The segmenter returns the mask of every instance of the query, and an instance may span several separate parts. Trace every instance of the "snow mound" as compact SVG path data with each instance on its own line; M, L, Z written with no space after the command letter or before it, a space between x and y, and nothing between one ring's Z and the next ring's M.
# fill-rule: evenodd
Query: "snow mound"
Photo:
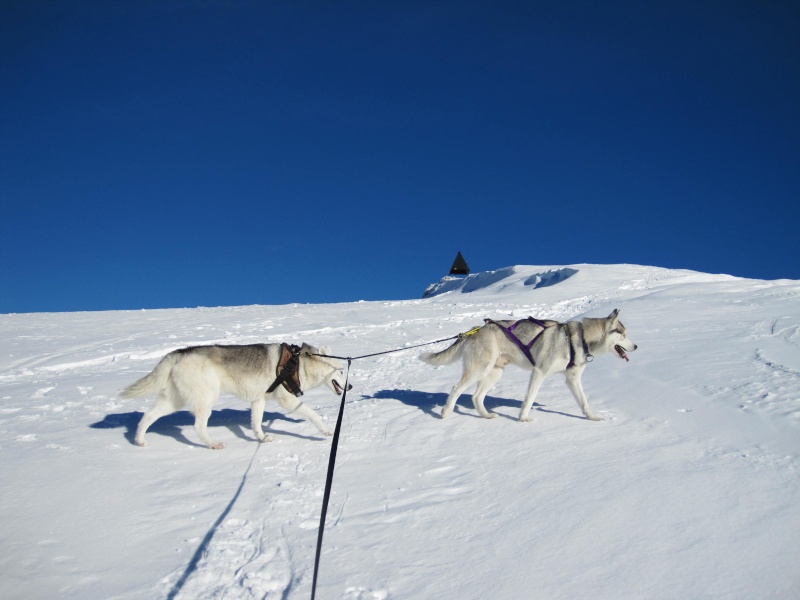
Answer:
M514 274L519 274L518 267L507 267L502 269L477 273L463 277L457 276L446 276L436 283L429 285L423 294L423 298L428 298L451 292L471 293L480 290L485 290L505 280L510 280ZM555 285L562 282L579 272L576 268L563 267L557 269L526 275L522 283L525 286L529 286L535 289Z

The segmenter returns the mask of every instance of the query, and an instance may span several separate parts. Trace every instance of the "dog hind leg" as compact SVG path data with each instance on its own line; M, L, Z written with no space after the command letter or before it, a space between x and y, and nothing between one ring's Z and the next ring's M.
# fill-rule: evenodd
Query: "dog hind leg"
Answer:
M254 435L261 442L268 442L273 440L272 436L266 435L263 431L262 424L263 414L266 403L266 398L262 396L262 397L252 403L251 408L251 424Z
M220 395L221 387L220 377L211 363L201 356L192 356L177 364L173 369L171 376L171 394L177 404L189 410L195 417L194 428L200 440L210 449L221 449L225 447L224 443L212 441L208 432L208 421L212 413L212 407Z
M211 412L210 402L208 405L204 404L198 405L194 408L193 412L195 416L194 428L201 441L210 449L221 449L225 448L225 444L221 442L216 442L211 439L208 432L207 426L212 410Z
M503 368L495 366L488 370L479 381L477 388L472 397L473 404L479 415L485 418L496 418L497 414L489 412L484 405L485 397L488 393L501 377L503 373Z
M447 418L453 411L456 403L461 394L479 378L466 367L462 377L459 381L452 389L441 412L441 418Z
M529 415L531 408L542 384L545 378L544 374L539 369L534 367L534 369L529 384L528 390L520 412L519 420L522 422L530 422L534 420Z
M145 435L149 427L159 418L173 413L175 410L172 401L160 394L153 407L142 416L138 425L134 440L136 445L141 446L146 446Z

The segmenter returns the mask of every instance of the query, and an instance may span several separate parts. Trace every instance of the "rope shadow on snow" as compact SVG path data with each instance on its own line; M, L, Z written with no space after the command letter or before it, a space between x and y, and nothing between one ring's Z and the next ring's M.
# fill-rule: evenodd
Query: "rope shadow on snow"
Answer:
M172 588L167 596L167 600L174 600L192 574L196 572L200 561L205 554L217 530L224 521L237 501L246 482L250 470L253 464L258 448L257 446L246 470L243 475L237 490L226 507L211 527L206 534L187 565L184 571Z
M187 445L205 448L205 445L192 441L182 432L187 428L193 428L194 416L188 411L179 411L160 418L148 429L148 435L154 434L167 436ZM213 411L208 423L209 428L226 427L237 437L246 441L255 441L251 430L249 410L239 410L227 408ZM135 433L143 414L140 410L126 413L108 414L101 421L88 425L94 429L106 429L125 428L124 438L134 446ZM321 436L308 436L272 428L275 421L284 421L288 423L301 423L302 419L293 419L281 413L265 412L263 417L264 431L269 434L275 434L313 440L322 439Z

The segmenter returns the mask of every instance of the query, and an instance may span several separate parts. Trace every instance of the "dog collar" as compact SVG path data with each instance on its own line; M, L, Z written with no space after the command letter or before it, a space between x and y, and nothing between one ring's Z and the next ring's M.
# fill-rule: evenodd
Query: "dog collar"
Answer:
M571 322L566 324L566 334L569 342L570 358L567 368L571 368L579 364L585 364L592 361L594 357L590 352L584 334L583 325L578 322ZM576 341L580 343L581 349L583 352L583 362L579 363L576 362Z

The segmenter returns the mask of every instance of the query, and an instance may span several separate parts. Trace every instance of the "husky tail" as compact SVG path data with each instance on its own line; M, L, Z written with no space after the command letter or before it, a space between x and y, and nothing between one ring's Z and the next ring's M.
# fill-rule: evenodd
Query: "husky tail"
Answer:
M144 397L156 394L167 388L167 383L173 367L179 357L178 352L169 352L158 364L153 371L144 377L122 390L119 395L122 398L129 398Z
M446 349L442 351L434 353L423 353L420 357L421 360L431 365L436 366L444 365L454 362L461 357L463 349L463 339L458 339L456 342Z

